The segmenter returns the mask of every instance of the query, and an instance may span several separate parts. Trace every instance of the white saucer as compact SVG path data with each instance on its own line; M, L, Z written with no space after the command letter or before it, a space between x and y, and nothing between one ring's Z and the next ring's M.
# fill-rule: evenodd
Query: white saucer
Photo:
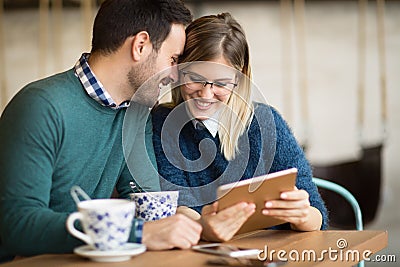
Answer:
M140 254L146 251L146 246L142 244L132 243L126 243L121 249L109 251L105 251L95 250L88 245L81 246L74 249L74 253L83 257L85 257L97 262L116 262L125 261L129 260L132 256Z

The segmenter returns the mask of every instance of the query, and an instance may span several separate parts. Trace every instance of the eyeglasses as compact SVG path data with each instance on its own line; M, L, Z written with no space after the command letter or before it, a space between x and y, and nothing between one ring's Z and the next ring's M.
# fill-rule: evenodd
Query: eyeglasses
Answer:
M201 90L209 84L215 95L220 96L229 95L232 91L237 85L237 83L229 82L224 81L226 80L219 80L209 81L204 77L196 73L188 71L180 71L183 75L183 80L186 87L192 90L196 91Z

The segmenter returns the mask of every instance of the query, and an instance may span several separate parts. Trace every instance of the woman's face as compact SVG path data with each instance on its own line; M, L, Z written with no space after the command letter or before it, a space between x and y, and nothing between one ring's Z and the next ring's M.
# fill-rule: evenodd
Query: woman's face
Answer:
M182 82L181 93L183 99L193 117L199 120L204 120L209 118L222 107L227 103L234 89L237 85L236 76L236 70L222 57L221 57L214 60L191 64L180 72L180 77Z

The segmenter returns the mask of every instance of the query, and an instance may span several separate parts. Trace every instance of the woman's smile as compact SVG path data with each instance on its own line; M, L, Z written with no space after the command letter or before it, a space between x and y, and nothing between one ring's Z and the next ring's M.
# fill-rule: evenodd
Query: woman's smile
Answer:
M192 102L194 102L196 107L201 110L209 110L207 109L211 108L212 104L213 104L217 102L213 101L198 99L194 99L194 101Z

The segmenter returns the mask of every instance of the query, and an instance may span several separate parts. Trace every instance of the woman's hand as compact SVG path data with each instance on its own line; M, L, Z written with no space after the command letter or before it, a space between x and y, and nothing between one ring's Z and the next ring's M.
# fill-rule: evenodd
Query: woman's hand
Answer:
M310 231L319 230L321 226L322 222L322 216L318 209L311 206L309 200L309 194L304 190L298 190L296 187L294 190L281 193L279 200L273 200L265 202L265 209L261 210L264 215L270 216L290 223L293 230L304 231Z
M203 206L201 218L199 221L203 228L202 235L202 239L209 241L226 241L231 239L234 235L246 221L255 211L255 204L242 202L234 205L218 212L218 201L210 205Z

